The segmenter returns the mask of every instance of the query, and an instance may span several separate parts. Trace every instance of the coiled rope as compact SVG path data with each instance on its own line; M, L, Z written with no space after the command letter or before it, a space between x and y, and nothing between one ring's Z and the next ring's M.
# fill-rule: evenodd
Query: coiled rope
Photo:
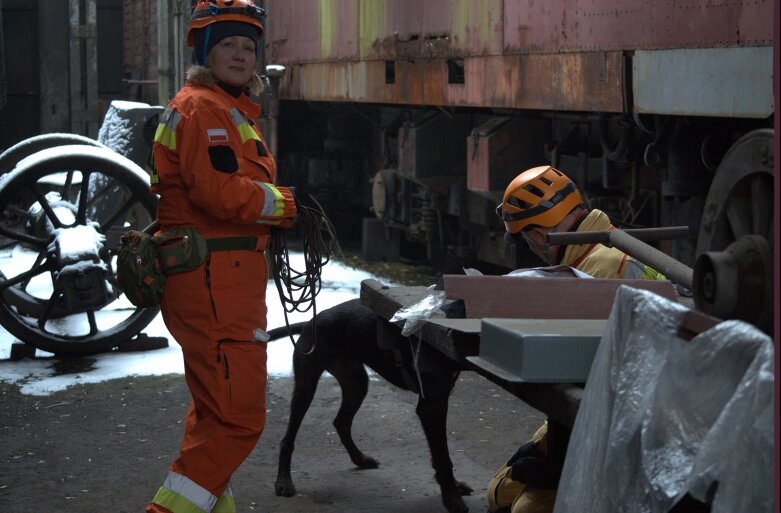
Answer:
M315 298L321 290L321 269L330 261L332 248L340 251L333 226L316 200L310 197L320 210L297 203L297 216L302 236L303 255L304 257L303 270L297 270L291 265L286 233L290 230L276 228L272 229L269 251L271 271L283 308L288 335L295 349L305 355L311 354L314 350L317 341L315 324L317 312ZM311 347L307 350L298 347L290 327L288 314L295 312L306 312L312 309L313 342Z

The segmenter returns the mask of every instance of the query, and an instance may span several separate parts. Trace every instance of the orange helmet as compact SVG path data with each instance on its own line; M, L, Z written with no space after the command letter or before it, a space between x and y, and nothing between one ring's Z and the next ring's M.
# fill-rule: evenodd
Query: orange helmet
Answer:
M540 226L549 228L557 225L576 207L582 204L583 200L575 184L562 172L550 166L540 166L528 170L518 175L508 186L505 191L502 202L496 209L497 213L503 220L508 233L516 234L530 226Z
M198 30L206 28L213 24L220 22L237 22L251 25L257 29L257 40L262 35L264 28L262 22L265 16L265 10L257 5L251 0L198 0L193 10L188 26L186 37L187 47L194 48L196 43L196 34ZM206 43L210 39L208 35L203 39ZM207 52L202 51L204 59ZM253 33L255 29L249 28Z

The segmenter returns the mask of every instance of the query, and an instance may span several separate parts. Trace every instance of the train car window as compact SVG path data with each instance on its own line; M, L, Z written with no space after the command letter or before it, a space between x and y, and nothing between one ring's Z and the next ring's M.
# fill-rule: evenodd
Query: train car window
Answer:
M385 61L385 84L395 84L395 61Z
M452 58L447 60L448 72L448 84L465 84L464 65L464 60L461 58Z

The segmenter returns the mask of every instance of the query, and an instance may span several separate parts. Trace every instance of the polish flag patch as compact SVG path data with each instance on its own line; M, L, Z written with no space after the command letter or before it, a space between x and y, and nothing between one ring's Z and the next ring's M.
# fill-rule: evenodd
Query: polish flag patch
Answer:
M209 143L228 142L228 137L227 130L223 128L216 128L212 129L207 129L207 135Z

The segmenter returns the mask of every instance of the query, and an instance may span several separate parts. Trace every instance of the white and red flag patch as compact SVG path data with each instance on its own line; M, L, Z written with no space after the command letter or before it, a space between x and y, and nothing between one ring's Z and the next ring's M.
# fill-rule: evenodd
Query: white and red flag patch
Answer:
M228 137L227 130L223 128L216 128L212 129L207 129L207 134L209 143L228 142Z

